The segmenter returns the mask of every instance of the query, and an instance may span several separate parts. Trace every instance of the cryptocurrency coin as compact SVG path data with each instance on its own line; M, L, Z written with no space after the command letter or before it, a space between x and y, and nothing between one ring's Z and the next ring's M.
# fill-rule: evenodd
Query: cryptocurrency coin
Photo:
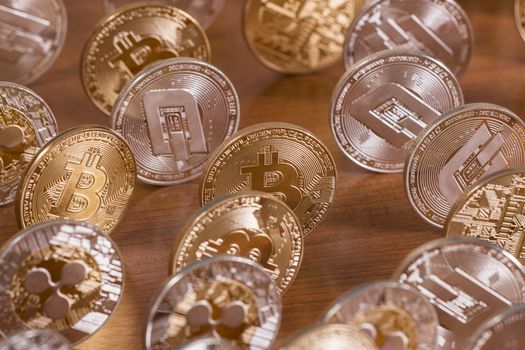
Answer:
M346 324L334 324L321 325L307 330L300 334L281 348L281 350L324 350L328 349L333 350L378 350L369 336L357 328Z
M116 307L122 293L124 277L120 255L114 243L97 228L89 224L70 221L52 221L33 226L14 237L0 250L0 328L4 334L9 335L19 330L28 329L44 329L59 332L72 343L77 344L93 334L104 324Z
M66 8L61 0L0 0L0 80L15 81L22 84L27 84L35 80L48 70L61 52L67 32L67 19Z
M405 163L404 178L406 193L411 204L421 217L434 226L443 227L451 207L466 188L483 177L502 169L518 167L525 165L525 125L519 117L505 108L489 104L479 103L465 105L446 113L443 117L434 121L421 132L414 142Z
M175 274L192 261L204 259L224 254L244 256L260 264L263 268L276 282L279 293L283 293L289 288L299 271L303 253L303 247L302 226L294 213L286 204L270 194L255 192L234 195L224 199L211 202L196 213L181 230L174 247L170 269L171 274Z
M196 20L185 12L173 6L158 4L139 3L123 7L117 12L103 19L97 26L87 43L82 54L81 75L84 89L91 100L105 114L110 115L114 103L119 93L125 85L129 81L147 65L159 60L181 56L192 57L204 60L210 60L210 46L204 30Z
M437 311L440 325L438 329L438 349L446 350L465 349L470 336L481 324L495 315L513 305L525 302L525 274L520 263L507 252L498 247L487 242L467 237L456 237L429 242L412 252L401 264L393 275L393 279L414 287L434 305Z
M259 191L273 194L284 201L297 215L302 224L305 235L311 232L325 216L335 196L336 180L336 170L335 163L328 149L312 134L307 130L292 124L277 122L271 122L253 125L240 131L228 139L210 156L201 188L201 203L205 204L222 195L250 191Z
M195 340L180 348L180 350L237 350L240 348L233 343L225 340L221 338L211 337L207 337Z
M372 4L362 11L350 26L344 45L344 56L346 67L350 68L352 64L378 51L397 48L413 49L433 57L444 63L457 76L461 76L466 69L472 53L474 44L474 33L468 17L461 7L453 0L381 0Z
M212 24L223 8L225 0L164 0L166 3L176 7L186 12L196 19L204 28L208 28ZM103 0L103 4L106 14L111 14L120 6L134 2L136 0ZM147 2L154 2L158 3L158 0L147 0Z
M478 182L466 189L451 209L443 230L449 237L460 236L469 236L488 241L497 245L508 251L522 263L525 263L525 169L506 169L483 178Z
M438 318L434 308L423 295L419 294L413 287L390 281L381 281L368 284L358 287L346 293L331 306L323 318L323 322L330 323L343 323L353 325L371 336L378 347L385 348L389 344L403 344L399 349L410 350L434 350L437 342L437 334Z
M146 349L173 349L197 337L212 336L233 342L242 349L261 350L270 348L276 337L281 323L281 302L275 283L262 267L248 259L236 256L223 256L208 259L190 264L169 280L156 297L148 315L145 338Z
M519 32L523 40L525 40L525 0L515 0L514 7L515 22Z
M23 180L17 194L16 211L19 226L24 228L40 222L59 219L68 219L87 222L97 225L106 234L110 234L121 220L131 199L135 185L136 175L135 161L126 141L109 128L98 126L81 126L67 130L48 143L41 149L28 167L27 174Z
M237 130L240 114L239 100L234 87L230 81L218 68L199 60L188 58L175 58L154 63L133 78L120 94L112 113L112 127L126 139L136 158L138 178L145 182L157 185L173 185L189 181L200 176L209 153L228 137Z
M334 91L331 102L331 121L332 131L339 146L350 159L360 166L373 171L389 173L394 172L402 172L405 159L411 144L421 130L434 120L440 118L442 113L464 104L462 91L458 81L446 66L431 57L408 51L388 50L374 54L352 66L341 78Z
M518 350L525 349L525 305L520 305L509 309L494 317L481 327L472 337L473 342L469 349L472 350Z
M14 334L10 336L5 340L0 342L0 350L71 350L73 349L69 341L62 335L56 332L44 330L26 330Z
M306 73L323 69L339 60L342 56L344 39L348 28L356 14L361 8L362 0L347 0L337 1L321 0L317 1L301 0L247 0L244 7L243 26L246 40L256 57L264 64L270 68L283 73Z

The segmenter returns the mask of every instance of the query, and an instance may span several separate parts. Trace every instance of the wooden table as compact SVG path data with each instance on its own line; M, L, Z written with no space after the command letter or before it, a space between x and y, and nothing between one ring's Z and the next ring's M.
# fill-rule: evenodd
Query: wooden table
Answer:
M279 343L295 331L314 323L334 299L347 290L362 283L380 279L387 279L404 256L422 243L442 236L441 232L431 227L418 217L406 199L401 175L379 175L360 169L344 156L333 140L328 121L328 104L334 86L343 72L343 61L327 70L312 75L286 76L269 70L254 58L243 40L240 18L242 0L228 0L223 13L208 32L212 48L212 62L224 71L235 84L241 100L241 127L264 121L286 121L309 128L329 147L336 160L339 176L335 201L325 221L306 239L304 259L300 273L293 286L283 298L283 320ZM127 216L112 236L120 248L125 262L126 282L123 298L117 310L102 329L78 348L83 349L138 349L142 348L144 321L151 299L168 277L168 263L172 244L186 219L199 208L199 179L187 184L165 188L139 184ZM515 27L513 15L513 1L471 0L461 2L473 22L477 44L469 69L461 81L467 102L490 102L505 106L520 115L525 115L525 47ZM81 51L93 27L103 15L100 1L65 0L69 17L69 34L63 51L56 63L41 79L30 86L52 106L61 131L79 124L95 123L108 125L108 119L91 104L81 87L79 68ZM0 244L18 231L13 206L0 208Z

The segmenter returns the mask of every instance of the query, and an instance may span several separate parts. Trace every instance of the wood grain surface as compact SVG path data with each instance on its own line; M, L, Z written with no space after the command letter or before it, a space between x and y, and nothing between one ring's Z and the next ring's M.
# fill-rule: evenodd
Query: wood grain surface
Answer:
M441 232L431 227L418 217L406 199L401 175L380 175L362 170L345 157L335 144L328 121L328 106L333 87L343 72L343 60L327 70L311 75L287 76L269 70L254 58L244 42L241 29L242 0L228 0L221 15L208 31L212 49L212 62L226 73L236 86L241 102L241 128L262 121L287 121L310 129L327 145L333 154L338 168L338 184L335 201L325 221L306 238L304 259L298 278L283 299L283 321L278 343L294 332L315 322L334 299L347 290L362 283L380 279L387 279L404 256L422 243L442 236ZM77 348L82 349L142 349L145 316L153 296L168 277L168 265L171 247L186 219L199 208L199 179L187 184L164 188L139 184L126 218L112 235L123 255L126 275L124 294L119 307L102 329ZM525 116L525 43L521 40L514 24L513 1L471 0L461 2L472 21L476 35L476 47L469 69L461 80L467 102L491 102L507 107L521 116ZM83 46L95 25L103 15L100 1L65 0L69 18L69 31L64 50L53 67L41 78L30 86L46 100L53 110L61 130L82 124L108 124L109 120L91 104L82 88L79 76L80 57ZM18 231L13 206L0 208L0 244Z

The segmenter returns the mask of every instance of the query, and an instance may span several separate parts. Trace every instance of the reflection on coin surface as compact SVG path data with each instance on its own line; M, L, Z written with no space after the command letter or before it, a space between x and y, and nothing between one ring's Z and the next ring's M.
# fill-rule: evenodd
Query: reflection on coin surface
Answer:
M470 336L481 324L495 315L513 305L525 302L525 275L519 262L507 252L496 246L484 241L466 237L456 237L429 242L414 251L403 261L392 277L403 284L411 285L428 298L435 307L438 314L440 325L438 329L438 349L457 350L465 349Z
M345 0L337 1L321 0L317 1L303 0L246 0L244 8L244 15L243 22L245 38L255 55L262 63L275 70L286 73L306 73L322 69L332 64L341 58L345 36L354 17L361 7L362 0Z
M59 333L45 330L26 330L13 334L3 341L0 342L0 350L72 350L72 347L69 341Z
M451 207L466 188L483 177L502 169L524 166L525 162L525 125L521 119L509 110L492 104L479 103L465 105L449 112L441 118L436 120L422 131L415 140L405 163L404 181L408 199L418 214L428 222L437 227L443 227Z
M494 317L478 329L472 337L473 343L469 349L474 350L520 350L525 349L525 305L520 305L509 309Z
M331 121L332 131L339 146L348 157L361 167L380 172L402 172L407 153L412 142L423 129L435 119L440 118L441 114L463 104L463 96L461 88L455 76L440 62L430 57L407 51L390 50L377 53L355 64L342 77L334 90L331 103Z
M23 180L17 195L16 212L19 226L24 228L40 222L59 219L68 219L89 222L98 226L107 234L111 233L121 220L132 197L136 179L135 161L131 152L124 139L110 129L102 126L78 126L62 133L43 147L28 167L27 174Z
M179 350L236 350L241 349L233 343L224 339L215 337L206 337L200 339L194 340L189 343L181 348Z
M369 336L357 328L346 324L325 324L310 329L300 334L294 339L290 341L284 346L279 349L283 350L328 350L378 350Z
M371 336L379 347L396 342L403 344L402 350L434 350L437 342L437 333L438 319L434 308L423 295L419 294L414 288L394 282L384 282L375 282L358 287L346 293L331 306L323 318L323 322L330 323L344 323L353 325Z
M397 48L413 49L434 57L445 64L456 76L460 76L466 69L470 59L474 44L474 35L469 19L461 7L453 0L382 0L374 3L362 11L349 28L344 47L344 55L346 67L350 68L352 64L378 51Z
M515 16L515 22L519 32L523 40L525 40L525 0L515 0L514 14Z
M210 60L210 46L204 30L195 19L180 9L168 5L141 3L123 7L117 12L105 18L99 23L86 45L82 57L81 75L84 88L89 97L96 106L108 116L119 93L126 84L130 80L147 65L159 60L181 56L190 57L206 60Z
M113 242L96 227L88 224L69 221L54 221L33 226L17 235L3 247L0 253L0 328L7 335L22 329L45 329L59 332L73 343L79 343L97 331L107 320L115 308L122 293L124 279L120 255Z
M62 0L0 0L0 80L15 81L22 84L27 84L37 79L52 65L62 49L67 32L67 16L65 7Z
M452 208L443 229L449 237L460 236L469 236L488 241L497 245L508 251L522 263L525 263L525 169L506 169L483 178L465 191L456 202Z
M146 349L173 349L197 337L212 336L232 341L242 349L262 350L270 348L276 337L281 323L281 302L275 283L262 267L248 259L235 256L223 256L208 259L191 264L170 279L156 297L148 315L145 338Z
M225 0L164 0L166 3L176 7L186 12L196 19L204 28L208 28L212 24L223 8ZM114 12L119 6L136 2L136 0L102 0L105 11L108 15ZM158 3L158 0L142 0L142 2L154 2Z
M112 127L126 139L136 158L138 178L148 183L159 185L171 185L189 181L201 175L202 169L209 154L214 149L237 129L240 116L239 101L236 91L229 79L218 68L199 60L188 58L176 58L159 62L151 65L139 74L123 89L116 102L112 115Z
M295 212L302 224L305 235L312 231L324 217L334 198L336 183L336 172L335 163L328 149L309 131L293 124L277 122L270 122L253 125L240 131L228 139L210 156L201 188L201 203L205 204L222 195L250 191L260 191L273 194L280 198Z
M279 200L273 195L259 192L237 194L208 204L197 212L180 231L175 245L170 268L170 273L175 274L192 261L204 259L224 254L244 256L260 264L267 273L274 279L281 294L291 285L299 270L303 253L302 227L294 212L283 202Z

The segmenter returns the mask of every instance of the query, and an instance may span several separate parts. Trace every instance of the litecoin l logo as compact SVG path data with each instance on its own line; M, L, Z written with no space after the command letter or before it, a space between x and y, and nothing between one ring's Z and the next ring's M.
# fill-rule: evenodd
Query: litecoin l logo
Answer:
M157 156L164 155L173 155L176 160L185 161L189 160L191 155L208 153L206 141L197 102L194 96L190 93L181 89L168 89L164 90L156 90L146 93L143 102L144 111L146 116L153 154Z
M388 142L397 147L401 147L411 140L415 138L420 131L430 122L438 117L440 113L434 109L410 91L399 84L393 83L389 83L380 86L357 99L350 107L350 111L351 115L372 130L371 131ZM369 107L375 105L378 107L371 109ZM383 101L378 106L376 101ZM385 96L390 96L385 102Z

